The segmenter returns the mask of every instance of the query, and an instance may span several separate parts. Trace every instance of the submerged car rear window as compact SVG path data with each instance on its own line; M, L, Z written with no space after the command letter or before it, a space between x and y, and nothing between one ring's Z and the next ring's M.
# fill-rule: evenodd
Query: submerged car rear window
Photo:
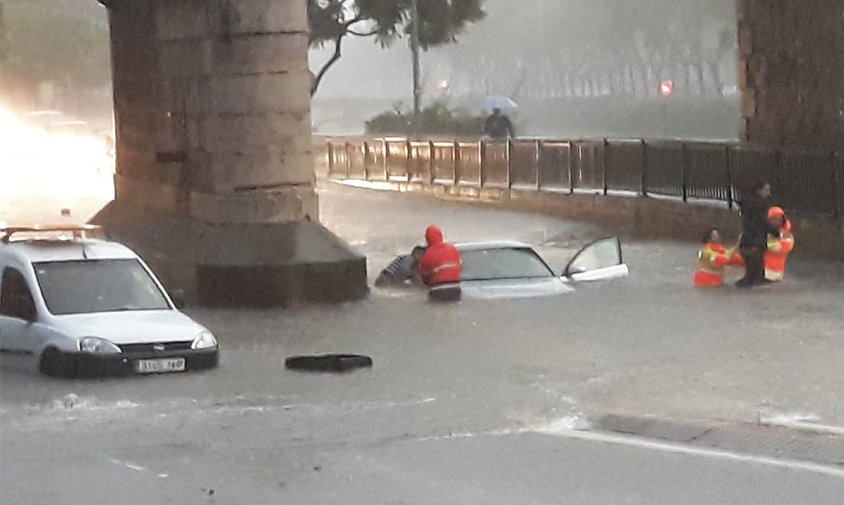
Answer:
M501 248L499 249L486 249L461 251L462 270L461 275L461 281L470 281L504 279L535 278L554 277L553 273L531 248Z
M135 310L161 310L170 308L163 294L146 270L136 259L122 259L118 260L100 260L45 262L34 263L34 267L48 310L53 314L58 315Z

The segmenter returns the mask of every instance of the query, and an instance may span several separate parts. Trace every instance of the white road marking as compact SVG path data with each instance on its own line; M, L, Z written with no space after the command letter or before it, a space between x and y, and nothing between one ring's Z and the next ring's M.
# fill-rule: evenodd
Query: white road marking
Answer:
M813 431L811 432L839 435L844 435L844 427L831 425L827 425L819 423L820 417L814 414L779 414L760 418L759 423L763 425Z
M844 468L798 460L779 459L770 457L730 452L716 449L688 446L675 443L649 440L633 436L624 436L601 432L576 431L551 433L533 430L537 433L553 436L599 442L610 444L627 446L670 453L682 454L756 464L772 467L803 471L837 477L844 477Z
M135 471L146 472L152 472L148 468L138 465L133 464L125 461L121 461L113 458L107 458L109 462L110 462L116 465L125 467Z
M542 435L632 447L655 451L747 463L837 477L844 477L844 468L805 461L777 458L732 452L711 448L698 447L663 441L657 441L629 435L621 435L605 432L594 432L583 429L576 418L566 417L544 425L475 432L464 432L438 436L421 437L412 441L422 442L469 438L519 435L532 433Z
M125 461L121 461L114 458L106 458L110 463L127 468L134 471L146 473L154 473L150 469L140 465L135 464ZM168 478L170 475L167 473L156 473L157 478Z

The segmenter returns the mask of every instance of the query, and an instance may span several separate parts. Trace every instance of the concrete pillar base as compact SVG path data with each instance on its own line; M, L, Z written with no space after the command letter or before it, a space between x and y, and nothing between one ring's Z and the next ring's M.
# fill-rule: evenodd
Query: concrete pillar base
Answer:
M217 307L286 307L320 303L336 303L363 298L368 294L366 258L350 249L329 231L316 222L303 220L284 223L209 224L191 219L176 217L115 200L99 212L90 222L103 226L108 236L133 248L154 270L168 290L184 289L189 303Z

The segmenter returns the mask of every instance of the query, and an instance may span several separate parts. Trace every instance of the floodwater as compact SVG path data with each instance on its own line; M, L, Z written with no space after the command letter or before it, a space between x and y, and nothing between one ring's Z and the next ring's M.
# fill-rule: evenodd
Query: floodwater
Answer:
M327 503L557 503L560 499L582 503L762 503L811 497L812 503L837 503L844 488L844 480L825 471L704 452L569 437L559 431L560 420L571 420L572 429L588 428L590 418L605 412L754 422L760 416L800 414L824 424L844 426L841 392L842 265L795 257L784 285L748 292L732 288L701 292L688 286L697 252L694 244L659 242L624 242L630 279L578 287L574 294L551 298L430 304L421 292L374 289L365 301L296 310L215 310L194 307L188 312L216 333L223 349L220 368L211 372L88 381L63 381L44 378L4 364L0 372L0 478L3 503L72 503L109 502L118 486L128 503L262 503L272 501ZM323 223L368 257L372 274L420 241L427 224L439 224L451 241L506 239L533 243L560 270L579 245L607 233L592 225L477 205L436 201L423 196L357 189L326 183L320 188ZM340 376L293 373L283 369L285 355L324 352L357 352L373 356L374 368ZM43 202L26 198L7 203L0 219L15 220Z

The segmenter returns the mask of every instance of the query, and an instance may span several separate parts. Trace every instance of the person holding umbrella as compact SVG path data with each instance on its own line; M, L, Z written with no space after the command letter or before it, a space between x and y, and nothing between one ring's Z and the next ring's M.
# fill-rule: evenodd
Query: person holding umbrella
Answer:
M484 133L493 139L507 139L515 136L513 125L511 121L506 115L502 114L502 109L514 109L519 106L512 99L502 96L490 96L483 100L481 105L483 109L492 109L492 115L487 118L484 125Z
M506 139L515 136L512 123L509 118L501 113L501 109L494 107L492 115L486 119L484 127L484 133L493 139Z

